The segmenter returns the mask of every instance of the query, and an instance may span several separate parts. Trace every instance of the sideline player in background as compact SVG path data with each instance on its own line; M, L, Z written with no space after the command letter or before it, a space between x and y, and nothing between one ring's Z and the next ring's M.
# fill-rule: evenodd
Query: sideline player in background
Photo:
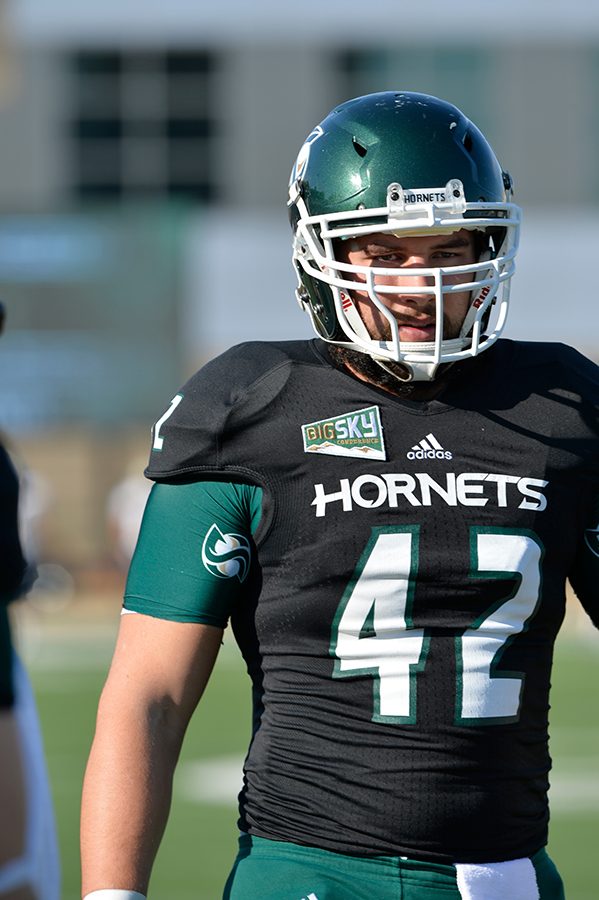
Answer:
M18 477L5 448L0 443L0 900L60 900L58 851L54 820L35 703L26 672L13 649L7 605L25 590L30 580L20 544L18 525ZM0 334L4 324L4 309L0 303Z
M168 815L173 773L188 720L202 695L229 619L253 683L254 725L240 798L240 851L223 896L232 900L347 900L465 900L560 900L564 895L560 876L545 850L548 825L548 700L553 644L564 615L567 576L595 623L599 623L597 532L599 486L598 369L566 345L501 340L518 241L519 209L511 202L511 181L480 131L452 104L424 95L389 91L349 101L334 109L307 137L291 174L289 198L300 304L311 317L317 340L242 344L210 363L181 389L155 426L148 475L154 482L131 567L118 642L102 700L84 787L82 838L84 891L90 900L143 898Z

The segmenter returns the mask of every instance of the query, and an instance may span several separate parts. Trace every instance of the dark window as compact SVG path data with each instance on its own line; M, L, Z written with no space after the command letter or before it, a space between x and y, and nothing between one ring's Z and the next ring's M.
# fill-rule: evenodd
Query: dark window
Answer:
M66 136L71 145L73 165L72 192L79 197L126 198L130 196L178 196L210 203L217 197L212 150L217 129L212 83L218 60L215 54L206 51L122 52L108 50L76 53L68 59L72 82L72 111L66 126Z

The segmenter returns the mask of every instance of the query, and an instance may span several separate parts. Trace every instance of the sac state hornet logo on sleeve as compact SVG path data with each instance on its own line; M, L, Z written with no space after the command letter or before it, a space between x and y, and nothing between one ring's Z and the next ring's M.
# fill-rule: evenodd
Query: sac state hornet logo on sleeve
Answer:
M585 541L589 549L595 556L599 557L599 524L594 528L589 528L585 530Z
M240 582L244 581L249 571L251 556L251 550L249 542L245 536L237 534L224 534L217 525L213 524L208 531L202 546L202 560L205 567L210 573L218 577L225 578L237 577Z

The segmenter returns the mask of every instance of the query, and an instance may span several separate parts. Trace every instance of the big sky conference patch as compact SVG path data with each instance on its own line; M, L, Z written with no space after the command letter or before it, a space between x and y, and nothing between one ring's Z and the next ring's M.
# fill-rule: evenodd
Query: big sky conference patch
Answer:
M302 432L305 452L359 458L367 460L386 460L382 426L378 405L302 425Z

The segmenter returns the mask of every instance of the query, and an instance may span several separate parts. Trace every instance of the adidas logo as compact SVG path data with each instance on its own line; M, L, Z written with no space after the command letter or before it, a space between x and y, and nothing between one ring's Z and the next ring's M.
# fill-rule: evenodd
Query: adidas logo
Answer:
M441 445L432 433L430 433L406 453L407 458L412 460L419 459L452 459L453 455L450 451L445 451Z

